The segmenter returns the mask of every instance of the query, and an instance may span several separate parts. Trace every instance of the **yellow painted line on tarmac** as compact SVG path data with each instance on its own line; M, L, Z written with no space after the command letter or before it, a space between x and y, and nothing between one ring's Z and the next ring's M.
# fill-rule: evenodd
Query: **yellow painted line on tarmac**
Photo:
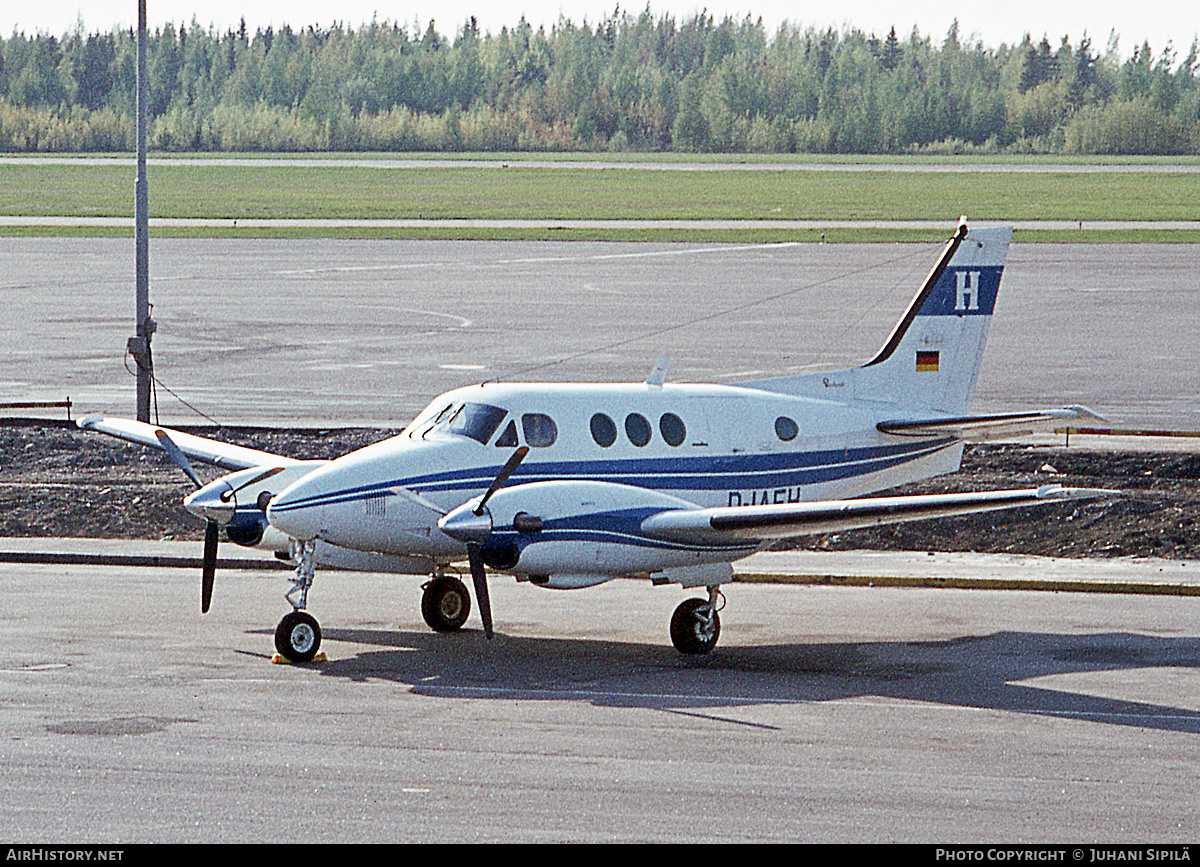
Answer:
M1069 428L1056 428L1054 433L1101 436L1133 436L1158 437L1200 438L1200 431L1188 430L1123 429L1119 428Z

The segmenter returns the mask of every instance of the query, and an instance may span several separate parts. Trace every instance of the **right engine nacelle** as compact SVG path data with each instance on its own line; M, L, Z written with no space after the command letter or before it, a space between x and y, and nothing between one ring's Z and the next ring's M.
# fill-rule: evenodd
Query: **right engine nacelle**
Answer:
M492 533L483 547L485 561L495 568L525 577L542 586L584 587L618 575L645 574L705 563L728 561L753 550L744 541L731 545L695 544L651 537L640 531L641 523L649 516L666 510L698 508L694 504L676 497L638 487L595 481L546 481L503 488L492 496L485 507L492 520Z

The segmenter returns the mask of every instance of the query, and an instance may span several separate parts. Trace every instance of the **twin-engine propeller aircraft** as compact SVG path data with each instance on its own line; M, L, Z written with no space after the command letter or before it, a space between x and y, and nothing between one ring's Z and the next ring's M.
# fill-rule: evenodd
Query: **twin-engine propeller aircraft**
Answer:
M878 354L860 368L723 385L666 383L663 358L644 383L490 383L453 390L437 398L398 435L331 461L298 461L132 421L90 416L79 426L164 450L199 488L184 501L187 509L207 521L201 611L209 608L219 530L236 544L266 546L298 563L287 598L293 607L276 628L276 647L288 660L309 661L320 647L320 627L306 609L316 565L427 575L421 612L432 629L450 633L463 627L471 607L471 595L453 565L466 558L485 635L493 637L487 568L545 588L577 589L628 575L707 591L678 605L670 624L671 641L685 654L708 653L719 640L721 585L733 579L731 563L785 537L1050 502L1113 492L1057 487L955 494L863 497L868 493L958 470L965 440L1012 435L1098 417L1081 407L981 416L967 414L1010 240L1010 228L969 229L962 223ZM191 466L191 459L234 471L204 485Z

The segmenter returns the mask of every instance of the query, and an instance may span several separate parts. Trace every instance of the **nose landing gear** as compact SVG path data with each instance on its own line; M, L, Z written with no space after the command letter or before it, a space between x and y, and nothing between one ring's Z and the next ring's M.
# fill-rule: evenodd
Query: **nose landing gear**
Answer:
M319 649L321 641L321 631L317 620L305 611L308 591L312 584L316 563L315 555L316 543L312 540L295 544L294 553L298 560L295 577L292 581L293 587L285 596L295 609L283 617L277 627L275 634L275 646L280 655L291 662L308 662L314 659Z

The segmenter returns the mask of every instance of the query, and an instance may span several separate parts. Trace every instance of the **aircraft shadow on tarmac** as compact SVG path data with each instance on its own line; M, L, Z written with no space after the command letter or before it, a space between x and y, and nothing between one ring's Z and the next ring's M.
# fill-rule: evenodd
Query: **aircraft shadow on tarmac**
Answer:
M385 630L341 629L325 633L328 640L381 647L318 666L321 675L352 680L384 680L408 685L414 693L452 697L581 700L601 706L628 706L680 711L703 708L817 702L869 696L1200 734L1200 711L1032 686L1020 682L1041 676L1107 671L1197 667L1200 663L1200 638L1166 638L1127 633L1071 634L1006 632L929 642L807 643L724 647L705 657L685 657L670 647L599 640L498 636L490 643L476 630L453 635Z

